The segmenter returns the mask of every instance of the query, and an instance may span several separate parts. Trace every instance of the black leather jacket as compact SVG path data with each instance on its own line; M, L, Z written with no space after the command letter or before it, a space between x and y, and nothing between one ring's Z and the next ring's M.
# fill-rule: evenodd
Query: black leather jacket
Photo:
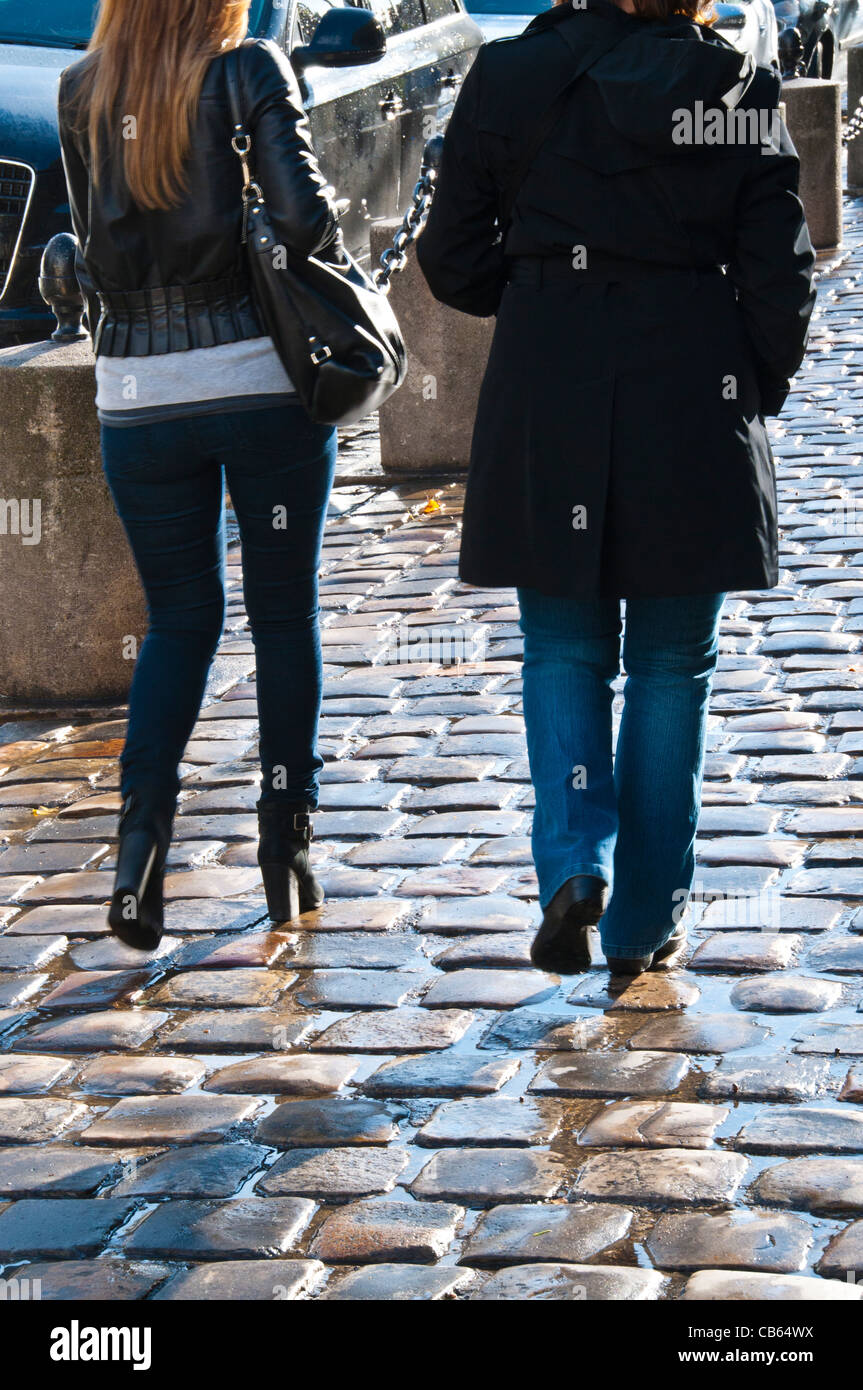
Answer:
M86 114L74 109L75 94L91 54L63 72L59 100L60 135L74 230L79 244L76 269L84 296L96 354L109 356L152 355L237 341L265 334L250 293L242 244L242 170L231 145L232 128L223 56L215 57L204 80L187 169L187 190L181 203L167 211L145 211L135 204L124 181L119 143L109 147L98 186L92 181ZM295 75L279 49L265 40L246 40L239 63L243 113L252 140L251 167L264 192L273 225L286 247L301 255L338 256L342 242L337 213L315 157Z

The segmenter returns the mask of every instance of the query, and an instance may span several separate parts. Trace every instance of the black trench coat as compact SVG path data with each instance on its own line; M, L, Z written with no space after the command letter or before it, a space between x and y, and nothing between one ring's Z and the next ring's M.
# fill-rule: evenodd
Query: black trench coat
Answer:
M797 193L798 160L778 115L779 79L705 28L679 17L666 22L637 20L606 0L587 0L585 9L565 4L535 18L522 35L482 46L464 84L449 125L434 203L418 245L418 259L435 297L457 309L498 319L477 412L465 502L459 577L476 586L530 586L551 595L632 597L676 595L769 587L777 582L776 492L764 416L778 413L803 354L813 301L811 245ZM613 37L621 41L582 76L522 185L503 243L497 234L500 197L525 145L531 118ZM569 257L580 266L539 284L515 280L511 257ZM704 112L753 112L725 131L724 143L704 144ZM610 256L648 264L623 271L608 268Z

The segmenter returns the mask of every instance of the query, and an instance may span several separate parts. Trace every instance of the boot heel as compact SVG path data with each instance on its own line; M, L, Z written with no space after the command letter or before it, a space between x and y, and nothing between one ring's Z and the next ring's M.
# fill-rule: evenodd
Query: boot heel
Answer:
M155 839L145 831L131 831L121 840L114 889L108 916L109 925L114 933L127 944L146 950L149 943L143 944L150 935L143 920L147 898L152 901L153 894L148 892L158 850Z
M281 922L293 920L301 914L300 889L300 881L296 870L287 864L279 863L260 864L265 890L269 917L275 922Z
M164 922L164 875L176 798L172 793L160 791L132 791L127 798L120 818L117 863L112 896L108 914L108 923L113 933L128 946L143 951L155 951L161 940Z
M113 896L108 918L113 933L128 946L146 952L154 951L159 945L163 934L164 918L164 873L152 872L142 894L136 895L117 890Z
M118 854L114 891L116 896L127 894L139 900L143 898L157 857L158 847L155 838L145 830L131 830L122 838Z
M113 932L128 946L145 951L155 949L161 939L163 922L162 874L155 870L159 847L154 838L145 831L130 831L121 842L114 890L107 920Z

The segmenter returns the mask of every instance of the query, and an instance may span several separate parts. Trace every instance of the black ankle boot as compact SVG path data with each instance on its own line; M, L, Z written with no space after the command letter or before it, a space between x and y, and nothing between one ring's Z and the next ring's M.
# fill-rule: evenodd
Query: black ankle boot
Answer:
M278 803L258 801L257 806L259 829L258 861L263 877L269 916L275 922L289 921L305 912L320 906L324 899L324 891L311 870L309 852L313 829L309 813L316 808L308 805L284 806Z
M617 976L636 976L649 970L667 959L682 948L686 941L686 927L681 923L662 946L650 955L640 957L626 958L607 957L607 964L611 974Z
M542 923L531 947L531 961L539 968L559 974L579 973L590 968L592 961L589 939L589 927L597 923L605 910L608 891L606 883L600 878L592 875L577 875L567 880L556 893L545 909Z
M141 788L132 791L125 799L119 823L119 843L114 888L108 919L112 932L127 945L143 951L152 951L158 946L162 936L164 921L163 889L165 865L170 844L176 796L162 790Z

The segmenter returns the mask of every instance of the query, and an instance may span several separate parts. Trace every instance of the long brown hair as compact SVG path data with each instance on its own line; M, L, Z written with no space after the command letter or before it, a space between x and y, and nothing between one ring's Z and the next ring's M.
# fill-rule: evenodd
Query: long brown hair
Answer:
M168 210L180 201L186 188L185 164L190 151L193 126L206 70L217 52L239 46L246 34L251 0L102 0L88 52L91 56L81 88L81 109L86 115L94 180L98 180L100 147L107 131L122 142L124 175L133 199L143 210Z

